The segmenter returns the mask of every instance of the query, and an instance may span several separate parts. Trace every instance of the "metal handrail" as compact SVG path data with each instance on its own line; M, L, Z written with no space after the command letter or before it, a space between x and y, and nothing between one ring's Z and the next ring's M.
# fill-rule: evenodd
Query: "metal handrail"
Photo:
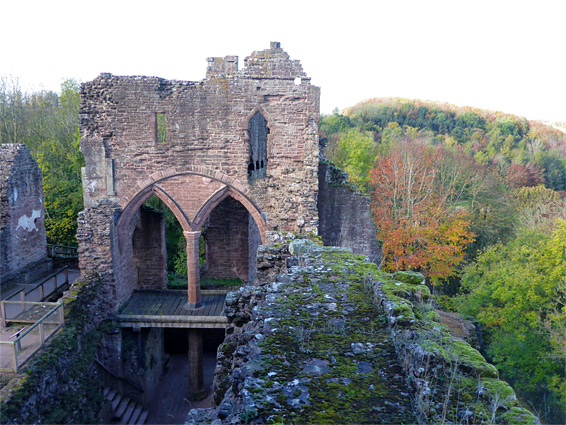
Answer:
M145 391L145 390L129 379L125 377L120 376L110 370L97 358L95 358L95 363L98 364L103 371L109 374L112 378L117 379L129 385L136 390L142 393Z
M57 252L59 248L60 258L78 258L78 247L50 244L47 245L48 252L48 256L52 258L57 256ZM68 251L66 252L60 252L62 251Z
M60 329L64 326L64 312L62 302L54 303L26 303L28 302L22 304L45 305L54 305L54 307L47 312L36 322L25 331L17 336L14 341L0 341L0 345L12 345L12 369L0 368L0 371L12 371L17 374L20 367L24 365L44 344L44 343ZM39 326L40 345L27 356L21 363L18 363L18 347L20 347L20 341ZM59 308L59 324L47 338L44 333L43 322L50 316L55 313ZM6 320L4 305L6 303L13 303L20 304L23 302L7 301L1 301L2 321L5 327Z
M27 290L24 288L8 297L5 301L9 301L14 297L19 294L22 302L26 301L25 300L25 296L36 290L39 287L41 287L50 280L53 279L54 289L53 293L60 287L69 283L68 271L69 267L67 266L62 267L62 268L46 277L43 281L37 284L33 287ZM65 271L65 280L62 285L58 285L57 280L57 275L62 272ZM43 288L40 288L40 298L42 301L45 297Z

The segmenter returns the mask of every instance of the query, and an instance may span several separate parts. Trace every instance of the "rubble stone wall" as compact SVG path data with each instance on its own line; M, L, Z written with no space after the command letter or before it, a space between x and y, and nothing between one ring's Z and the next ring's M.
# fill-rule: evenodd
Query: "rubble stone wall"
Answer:
M17 376L11 383L2 389L3 394L2 409L0 409L0 423L5 424L25 424L40 423L53 424L76 423L106 423L103 418L103 391L100 376L95 366L97 344L103 333L108 331L102 323L109 315L107 287L100 277L93 274L74 282L62 298L65 312L65 327L25 366L26 371Z
M319 188L318 209L320 222L319 227L319 233L325 246L337 246L351 248L354 254L366 255L371 261L381 267L382 257L382 250L380 242L377 238L377 230L372 217L369 196L363 194L360 189L347 182L348 175L337 168L332 164L323 160L319 165Z
M79 239L82 271L106 269L112 273L118 304L126 300L138 284L133 263L132 237L139 208L152 195L159 197L173 212L186 233L200 231L210 215L227 197L247 210L259 232L259 238L252 225L253 241L240 250L249 256L238 260L238 275L245 281L251 275L248 264L255 264L254 248L265 239L266 231L317 232L318 154L319 88L312 85L299 62L290 58L276 41L268 49L252 53L245 61L245 66L238 71L238 57L209 58L205 79L199 82L168 80L155 77L102 75L82 85L80 112L81 150L85 157L83 180L85 212ZM96 227L87 218L102 219L100 210L103 201L114 204L113 217L105 216L101 225L111 233L104 234L88 227ZM242 238L231 228L233 241ZM238 227L237 232L243 234L247 225ZM100 248L88 246L100 243Z
M42 173L26 146L15 144L1 144L0 150L0 281L4 282L17 277L22 273L32 280L37 275L49 270L51 264L47 259L45 220L43 200ZM33 265L36 273L27 273L26 269Z
M132 256L132 246L131 239L121 247L118 246L115 217L121 209L111 201L104 200L94 207L89 208L79 214L78 219L77 239L79 246L79 267L84 275L91 273L96 273L100 275L104 284L107 285L106 292L109 299L109 304L113 310L118 308L121 302L129 297L134 289L134 284L130 277L134 275ZM117 250L121 250L122 255L118 257ZM114 257L123 260L115 262Z
M229 323L224 342L218 349L211 409L191 409L185 424L292 422L361 423L368 420L373 423L510 423L541 424L533 414L521 407L512 388L498 377L498 371L466 342L454 338L440 323L430 303L430 293L421 274L412 272L383 273L364 257L333 247L319 247L309 241L296 240L275 245L260 247L258 257L258 285L244 287L227 295L225 312Z

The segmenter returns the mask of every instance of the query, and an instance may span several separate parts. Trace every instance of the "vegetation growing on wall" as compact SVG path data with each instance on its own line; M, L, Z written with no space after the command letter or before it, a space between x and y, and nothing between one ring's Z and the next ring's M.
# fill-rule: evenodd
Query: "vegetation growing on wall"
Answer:
M508 384L499 380L496 368L486 362L480 353L462 341L455 341L440 323L430 303L430 293L420 273L403 272L392 274L384 273L362 256L357 256L340 249L318 247L306 240L295 240L289 244L266 247L263 251L275 269L283 263L299 265L277 275L275 283L243 288L227 297L227 314L230 323L238 323L245 317L250 322L228 336L218 350L222 366L217 374L216 416L229 424L237 415L243 423L412 423L537 424L536 418L520 405Z
M101 280L94 275L84 280L75 282L64 298L64 305L66 324L62 332L53 339L31 363L23 373L23 376L2 406L0 416L2 424L43 423L51 424L60 423L100 423L103 397L101 384L94 366L96 347L105 328L99 325L105 317L105 313L108 309L105 305L104 292Z

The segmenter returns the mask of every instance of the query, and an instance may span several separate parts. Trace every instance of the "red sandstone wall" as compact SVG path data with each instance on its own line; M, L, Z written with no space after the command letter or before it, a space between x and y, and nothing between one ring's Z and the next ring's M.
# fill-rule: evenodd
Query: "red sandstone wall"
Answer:
M82 86L81 121L82 134L81 148L86 160L84 183L85 207L91 206L101 199L112 199L124 208L137 188L152 182L140 183L150 175L160 171L184 171L196 166L206 169L209 175L228 176L251 193L252 200L266 217L268 230L315 231L317 224L316 198L318 187L317 177L318 147L319 89L311 84L298 61L292 61L276 43L271 49L255 53L246 60L246 67L237 73L232 65L227 67L225 61L210 61L206 79L200 82L170 81L152 77L121 77L104 74ZM269 129L267 178L249 185L247 175L249 151L248 140L248 121L257 110L268 120ZM191 192L206 190L210 183L204 181L171 189L170 195L176 200ZM166 114L167 128L167 142L161 143L156 140L156 116L157 112ZM192 205L180 203L183 208L190 209Z
M133 262L137 279L137 289L165 289L167 286L167 274L166 270L167 262L167 258L165 234L165 219L164 214L152 211L145 208L141 208L138 222L132 238Z
M271 49L255 52L245 60L245 67L238 71L236 57L209 58L206 79L199 82L173 81L152 77L122 77L104 74L81 87L81 150L86 158L83 176L85 213L80 219L78 236L82 271L95 270L112 277L114 303L118 305L129 297L137 284L134 256L141 261L141 253L132 246L136 215L144 200L153 194L159 196L175 214L186 232L198 231L219 202L232 202L238 218L232 223L223 223L226 233L210 240L225 240L224 250L239 254L238 259L227 259L227 254L212 242L210 253L217 266L208 268L219 275L234 277L234 272L244 280L248 280L248 221L251 214L261 234L253 236L255 247L267 231L317 232L318 222L317 200L319 89L311 85L299 62L291 59L278 43L272 43ZM267 160L266 178L248 181L248 162L250 154L248 122L257 111L268 121ZM165 114L167 139L164 143L157 140L157 113ZM104 232L95 229L98 225L103 226Z
M205 235L207 258L207 268L206 277L220 279L239 279L248 282L248 262L249 258L248 247L248 237L249 213L239 202L229 197L224 200L212 211Z

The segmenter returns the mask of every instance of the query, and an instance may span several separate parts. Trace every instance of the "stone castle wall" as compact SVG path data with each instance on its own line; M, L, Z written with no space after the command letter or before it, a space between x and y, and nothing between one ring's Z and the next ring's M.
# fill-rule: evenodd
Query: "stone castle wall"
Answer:
M380 266L382 261L382 250L380 242L377 238L377 230L372 217L369 198L353 185L347 182L347 174L338 169L330 163L324 161L319 164L319 190L318 209L320 222L319 227L319 233L324 245L351 248L353 253L367 255L370 261Z
M207 270L205 277L219 279L240 279L245 282L249 281L249 239L248 230L249 224L248 213L240 203L231 198L227 198L219 204L217 208L212 211L205 235L207 258Z
M217 190L227 184L245 194L265 217L268 229L303 232L314 231L317 226L316 196L318 191L317 176L318 148L319 89L311 85L299 62L291 60L278 44L273 42L270 49L254 53L246 59L244 68L238 72L236 57L210 58L206 79L199 82L171 81L153 77L124 77L102 74L93 81L83 84L81 94L81 149L85 157L86 165L83 176L85 208L103 199L113 200L123 208L144 188L156 183L177 202L190 221L194 218L202 204ZM267 154L266 177L251 182L248 178L250 147L249 122L258 111L267 121ZM166 125L166 141L158 141L158 114L164 114Z
M105 269L112 278L117 305L126 300L134 289L145 287L136 278L135 262L142 257L141 248L152 249L146 238L133 238L136 226L143 235L144 222L139 220L139 208L152 195L159 197L171 210L181 225L187 240L187 266L189 278L189 299L192 304L199 299L198 235L207 223L221 223L227 234L218 234L216 240L211 239L214 228L208 234L211 262L219 266L207 269L211 277L253 279L255 274L248 265L255 264L255 249L265 238L267 232L290 231L300 233L317 232L318 154L319 89L311 85L299 62L292 59L275 41L269 49L252 53L245 61L245 67L239 71L237 57L209 58L205 80L197 82L165 80L155 77L101 75L94 80L82 85L80 110L81 150L85 157L83 180L85 212L79 219L78 241L81 271ZM101 223L110 233L93 230L90 218ZM216 250L224 239L231 245ZM238 205L226 209L226 201ZM226 262L226 254L235 257ZM243 238L250 231L252 238Z
M165 230L165 215L145 208L140 208L136 228L132 237L133 263L137 280L137 287L141 289L165 289L167 286L167 260Z
M47 259L45 220L43 200L42 173L29 151L24 145L8 144L1 144L0 150L0 281L4 282L17 276L33 279L37 273L41 274L48 270L51 264ZM31 267L37 272L26 270Z

